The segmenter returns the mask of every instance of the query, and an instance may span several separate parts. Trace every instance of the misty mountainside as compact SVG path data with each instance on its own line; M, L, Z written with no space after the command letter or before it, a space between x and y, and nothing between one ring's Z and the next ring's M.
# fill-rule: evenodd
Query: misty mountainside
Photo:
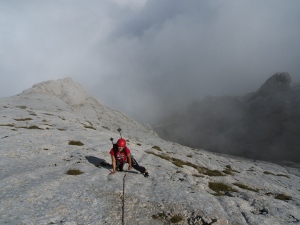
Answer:
M286 72L274 74L255 92L240 97L222 96L217 97L213 96L209 96L191 103L185 112L175 118L170 118L155 128L158 134L163 138L188 146L202 148L211 151L270 161L279 161L286 160L300 163L300 86L291 87L291 76Z
M77 225L81 224L102 225L108 224L115 225L121 224L136 225L170 224L193 225L245 225L252 224L267 225L300 224L300 164L283 165L208 152L201 149L195 149L161 139L150 127L136 122L120 112L110 109L88 95L84 89L70 78L60 80L42 82L15 96L0 99L0 137L1 141L0 156L0 224ZM111 136L116 141L120 136L117 130L121 126L122 135L136 160L149 171L150 177L146 178L134 170L109 175L111 171L111 158L109 152L112 147Z

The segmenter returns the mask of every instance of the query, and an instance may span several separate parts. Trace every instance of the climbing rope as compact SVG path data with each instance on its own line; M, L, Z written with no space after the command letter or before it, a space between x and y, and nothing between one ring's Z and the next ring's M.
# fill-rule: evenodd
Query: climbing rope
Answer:
M125 205L125 180L127 172L127 171L126 169L123 179L123 190L122 205L122 225L124 225L124 219Z

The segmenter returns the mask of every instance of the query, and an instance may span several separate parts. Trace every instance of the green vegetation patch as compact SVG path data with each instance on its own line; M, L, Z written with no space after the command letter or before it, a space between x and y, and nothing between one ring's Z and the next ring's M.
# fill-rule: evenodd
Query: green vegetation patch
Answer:
M154 146L151 148L158 150L158 151L162 151L162 149L158 146Z
M230 170L223 170L222 172L228 175L230 175L234 176L234 173Z
M225 192L236 192L238 191L234 189L230 186L226 184L218 182L209 182L209 183L208 187L215 192L216 192L216 195L219 196L225 195Z
M21 109L26 109L28 107L26 106L16 106Z
M279 176L286 177L287 178L291 178L287 175L283 174L276 174L266 171L263 172L263 173L268 175Z
M154 215L152 215L152 218L158 220L162 220L166 218L166 215L163 213L158 213Z
M21 118L17 119L13 119L16 121L25 121L32 120L32 118Z
M177 223L182 221L183 219L184 218L180 215L173 215L175 216L171 217L170 222L173 223Z
M266 193L265 194L265 195L270 196L274 195L272 194L274 193L268 192Z
M58 128L59 131L66 131L68 129L64 128Z
M77 141L71 140L71 142L70 140L68 144L70 145L83 146L84 145L81 141Z
M284 201L292 200L292 197L284 194L277 194L276 196L275 194L275 199L276 199Z
M237 173L239 173L239 171L233 170L231 166L230 165L226 165L226 169L222 171L223 173L234 176L234 172Z
M275 176L280 176L288 178L291 178L287 175L283 174L278 174Z
M195 177L199 177L203 178L205 176L198 174L193 174L191 175Z
M259 189L252 188L248 186L241 183L233 183L234 185L240 188L251 191L255 192L259 192Z
M84 125L85 128L90 129L96 130L97 129L92 126Z
M79 123L82 124L84 128L96 130L95 126L94 128L93 125L91 122L87 121L88 125L85 123Z
M42 129L35 125L31 125L33 126L25 127L19 127L17 128L30 129Z
M267 175L274 175L275 177L275 174L267 171L262 172Z
M3 126L14 127L14 124L0 124L0 126Z
M217 170L211 170L205 167L198 167L197 169L199 173L201 173L205 175L212 176L225 176L221 171Z
M36 113L32 111L28 111L29 115L33 116L37 116L37 114Z
M165 154L157 154L153 152L147 151L146 152L146 153L151 154L166 160L169 161L178 167L183 168L184 164L185 166L189 166L197 170L199 173L210 176L225 176L221 171L215 170L211 170L205 167L202 167L189 162L185 161L175 158L169 156Z
M66 174L69 175L79 175L84 173L80 170L78 169L77 169L71 169L67 171Z
M33 126L29 126L28 129L42 129L38 127L39 126L34 125Z
M50 116L55 116L53 114L47 113L42 113L42 114Z

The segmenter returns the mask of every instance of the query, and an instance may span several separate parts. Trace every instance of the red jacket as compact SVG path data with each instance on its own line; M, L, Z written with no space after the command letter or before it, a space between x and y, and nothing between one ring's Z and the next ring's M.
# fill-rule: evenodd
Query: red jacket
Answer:
M129 147L128 149L126 145L125 147L120 153L119 151L112 148L110 151L110 154L115 156L116 160L120 162L120 163L124 163L128 162L128 160L127 155L131 153L130 152Z

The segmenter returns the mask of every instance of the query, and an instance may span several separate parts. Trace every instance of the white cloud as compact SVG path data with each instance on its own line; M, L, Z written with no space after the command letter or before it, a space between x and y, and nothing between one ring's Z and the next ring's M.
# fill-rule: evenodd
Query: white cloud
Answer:
M146 0L111 0L114 2L123 7L129 7L130 9L137 10L141 9L145 4L148 1Z
M28 1L24 2L8 1L0 3L1 30L0 43L2 47L0 54L0 71L1 77L0 96L8 96L21 92L23 87L45 80L70 76L87 87L92 94L111 106L132 116L141 115L140 109L151 107L159 114L181 106L181 102L185 103L208 94L241 94L256 89L270 76L279 71L285 71L290 73L294 81L300 81L299 72L300 33L298 9L300 4L297 0L284 2L278 0L260 1L232 1L224 3L223 1L199 1L159 0L143 1L125 0L83 1L75 0L55 1ZM121 83L126 91L115 90ZM6 76L14 77L18 85ZM122 101L119 97L122 92Z

